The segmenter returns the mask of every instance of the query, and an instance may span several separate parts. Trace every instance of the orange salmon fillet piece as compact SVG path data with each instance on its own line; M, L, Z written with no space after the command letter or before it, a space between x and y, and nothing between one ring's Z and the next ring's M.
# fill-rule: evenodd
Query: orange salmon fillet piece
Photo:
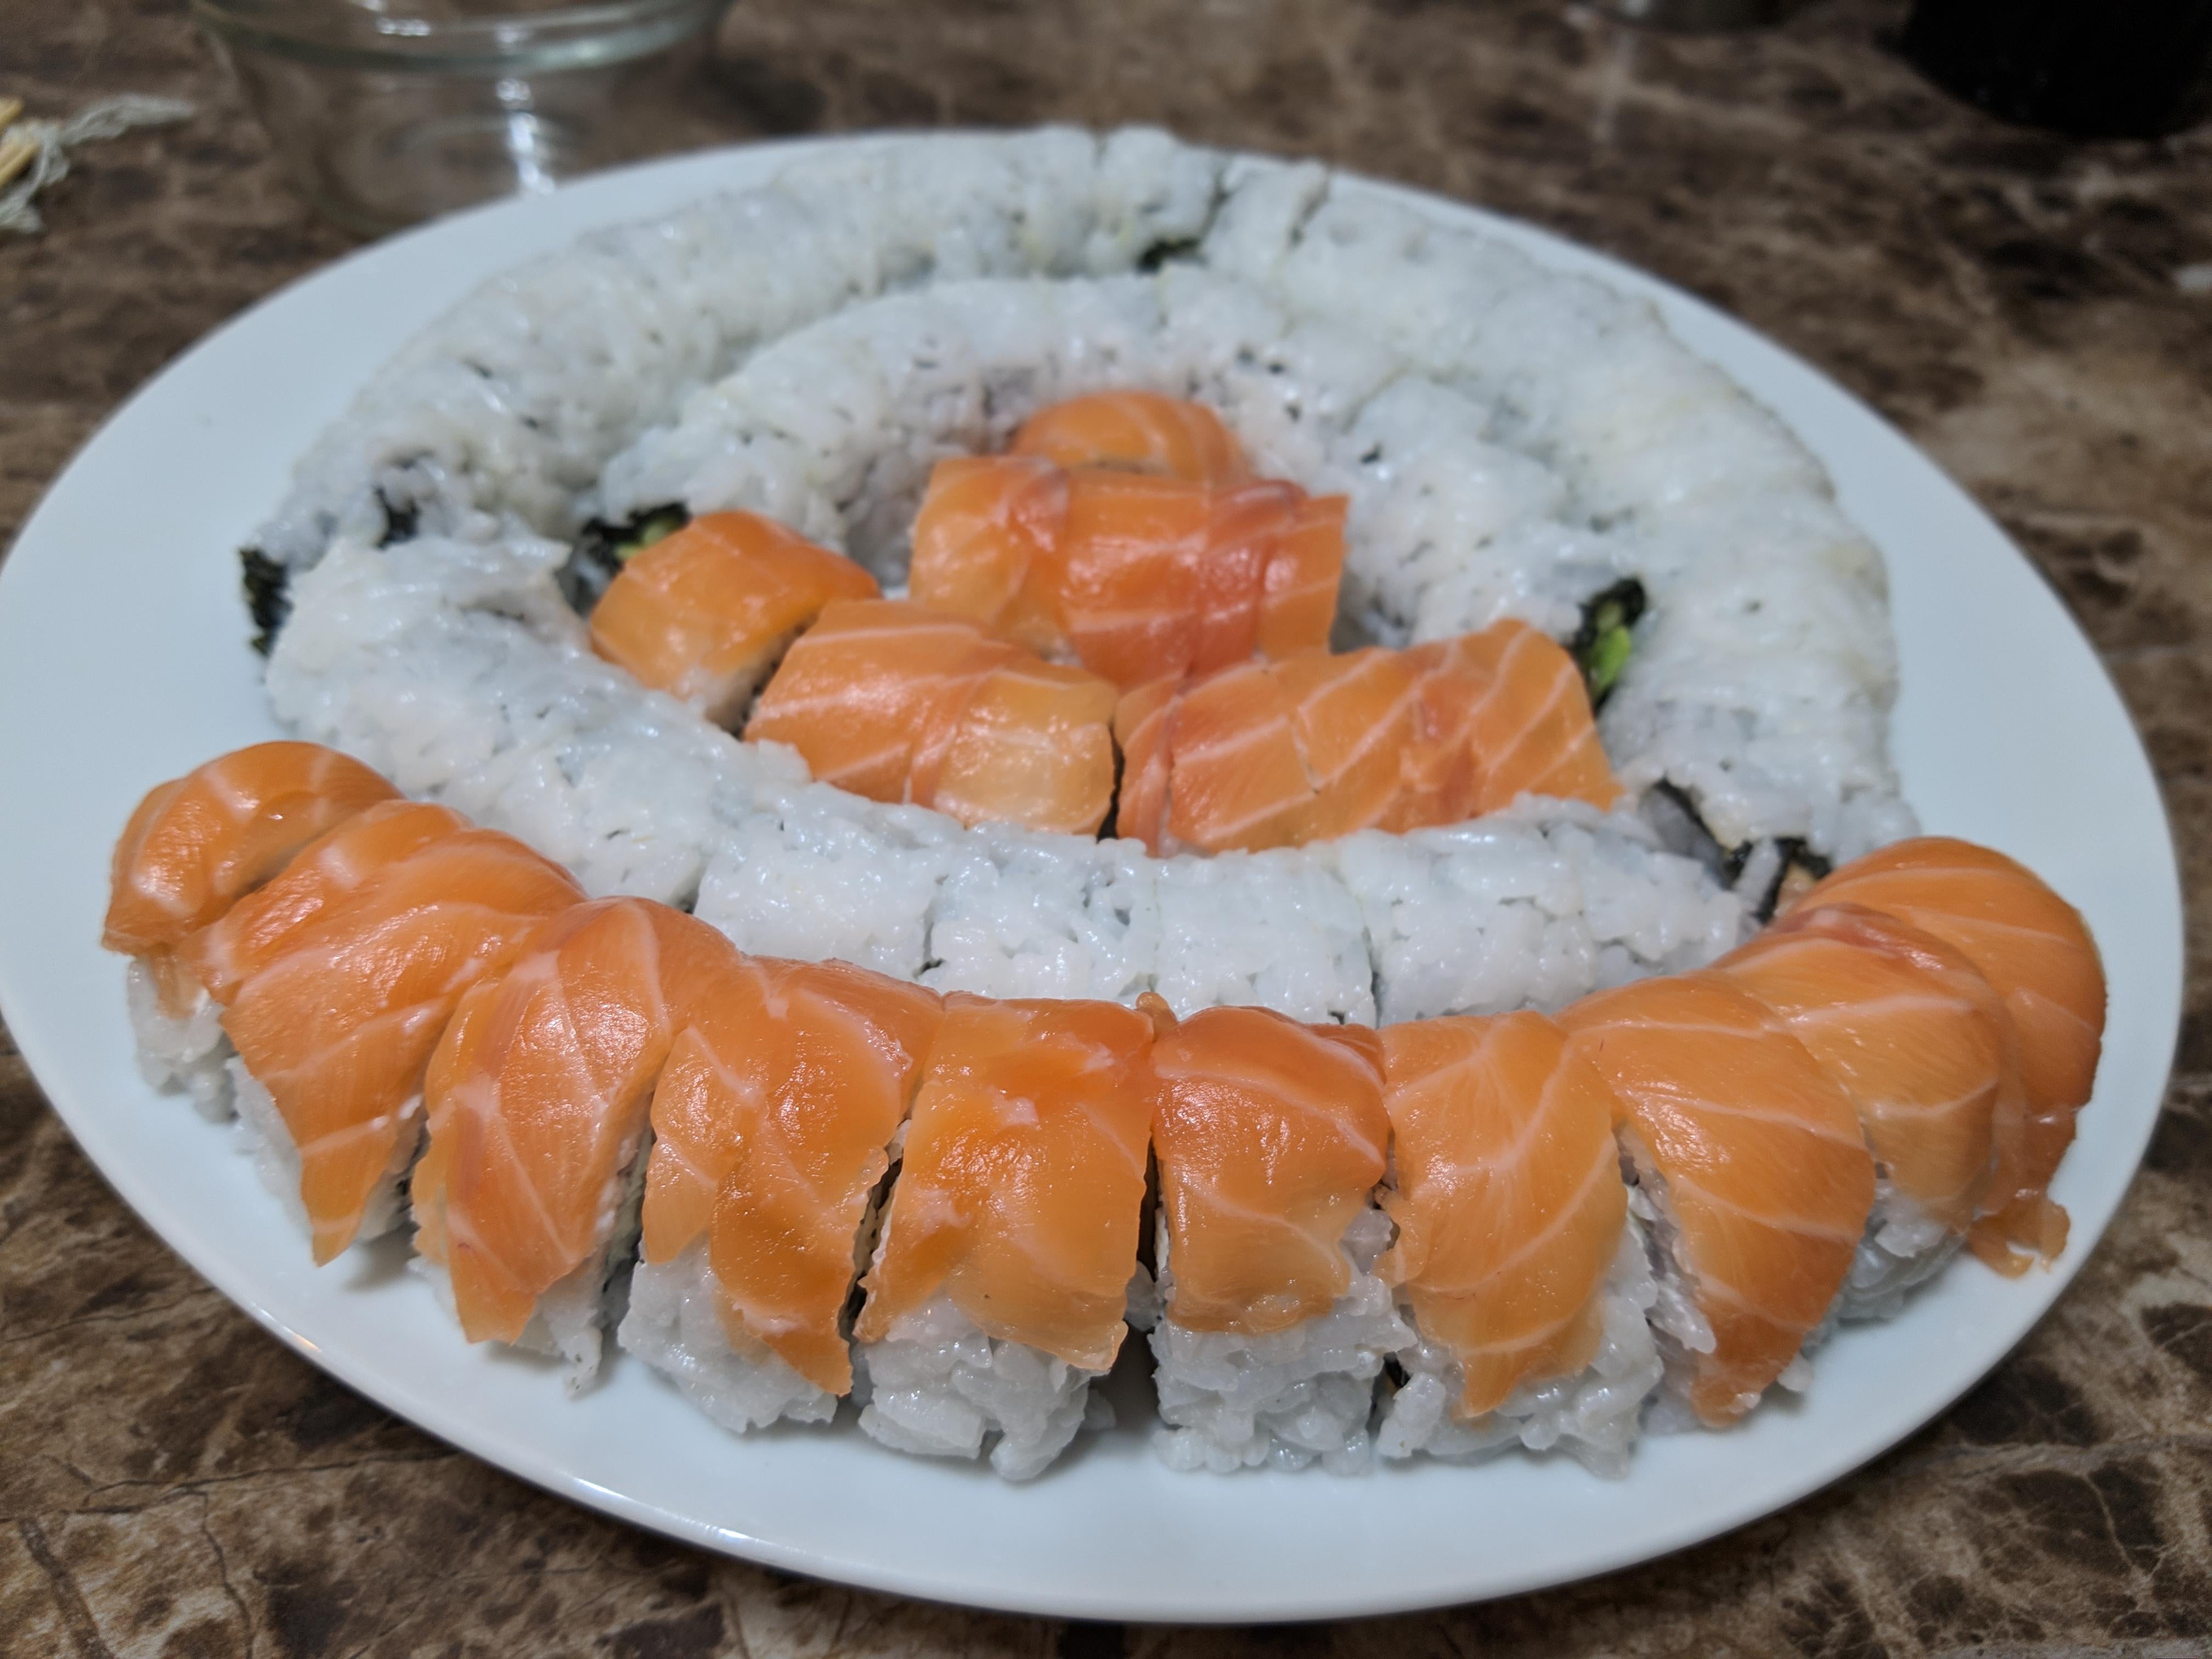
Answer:
M949 994L915 1107L854 1336L863 1344L884 1340L898 1320L943 1294L988 1335L1030 1346L1086 1370L1107 1370L1125 1336L1125 1296L1134 1272L1154 1085L1149 1065L1154 1017L1115 1004L1079 1000L997 1000Z
M379 1182L414 1149L422 1124L414 1110L431 1054L465 991L501 968L544 920L582 901L584 894L568 874L509 836L477 827L445 807L390 800L354 816L301 851L283 874L246 897L185 945L186 957L208 994L226 1006L221 1020L249 1072L270 1092L301 1157L300 1195L309 1221L315 1261L328 1262L354 1240Z
M1791 910L1847 902L1887 914L1942 941L1973 963L2004 1001L2019 1037L2024 1107L2017 1117L2001 1111L1996 1120L1997 1164L1985 1210L1968 1239L1977 1255L1997 1270L2015 1275L2039 1260L2049 1262L2064 1249L2069 1223L2066 1212L2046 1195L2049 1184L2074 1137L2076 1116L2093 1092L2106 1015L2106 986L2098 950L2081 915L2031 872L2002 854L1949 837L1927 836L1897 842L1846 865L1816 884Z
M874 598L880 592L873 577L849 558L803 538L773 520L746 511L704 515L634 556L624 564L590 614L590 637L593 650L653 689L666 691L719 725L733 725L786 647L834 600Z
M366 806L396 798L398 792L386 779L338 751L310 743L276 740L233 750L148 792L133 812L111 856L111 894L100 943L108 950L140 957L153 973L167 1012L188 1012L198 990L175 951L191 935L219 919L240 896L276 876L301 848Z
M757 704L744 732L747 740L786 742L799 750L816 778L878 800L930 806L968 823L1010 821L1040 830L1090 835L1103 823L1113 791L1112 688L1082 670L1044 663L1021 648L988 636L977 624L899 600L835 602L792 648Z
M915 527L910 584L915 601L971 620L1051 659L1077 661L1124 689L1165 676L1202 674L1260 655L1282 655L1325 644L1333 621L1344 552L1344 497L1309 498L1291 483L1261 480L1216 487L1172 477L1086 468L1067 472L1033 455L948 459L936 466Z
M1619 1106L1603 1078L1551 1018L1526 1012L1494 1018L1453 1017L1402 1023L1382 1030L1389 1083L1385 1103L1395 1141L1395 1184L1382 1199L1400 1234L1376 1271L1403 1289L1425 1339L1443 1344L1461 1364L1464 1387L1454 1411L1463 1419L1492 1411L1521 1386L1577 1372L1595 1356L1602 1334L1600 1290L1614 1259L1628 1210L1613 1123Z
M430 1142L411 1183L418 1250L448 1268L456 1313L470 1341L520 1339L543 1293L580 1268L592 1270L616 1223L625 1173L643 1138L654 1087L677 1036L729 988L738 969L736 948L708 925L650 901L618 897L577 905L543 926L500 976L477 983L462 1000L432 1058L424 1090Z
M1152 1131L1160 1186L1170 1316L1185 1328L1261 1335L1323 1315L1350 1285L1351 1269L1340 1242L1347 1225L1368 1206L1382 1173L1390 1125L1382 1104L1382 1041L1369 1028L1305 1025L1261 1008L1225 1007L1204 1010L1158 1036L1152 1055L1158 1084Z
M1587 1058L1617 1099L1616 1133L1646 1186L1661 1186L1676 1231L1671 1246L1698 1308L1713 1330L1713 1351L1690 1354L1689 1404L1705 1424L1721 1427L1743 1415L1790 1364L1835 1299L1855 1255L1874 1198L1874 1167L1851 1101L1799 1042L1729 976L1705 970L1652 979L1586 997L1560 1015L1573 1053Z
M1073 398L1036 411L1018 429L1011 450L1016 455L1042 458L1063 468L1097 467L1123 469L1211 485L1235 485L1250 478L1249 466L1237 439L1211 410L1193 401L1145 391L1110 391Z
M649 1116L656 1138L647 1175L641 1249L647 1261L665 1262L705 1235L726 1335L739 1352L765 1346L815 1385L837 1395L850 1392L854 1375L840 1321L856 1275L854 1249L871 1194L889 1167L886 1146L907 1116L943 1009L935 993L841 963L805 963L749 957L673 1043L655 1091Z
M1796 911L1714 966L1770 1009L1852 1099L1874 1157L1894 1187L1930 1218L1960 1235L1973 1223L1991 1181L1996 1121L2019 1121L2023 1107L2017 1041L2003 1004L1972 963L1934 937L1888 916L1855 906L1829 905Z

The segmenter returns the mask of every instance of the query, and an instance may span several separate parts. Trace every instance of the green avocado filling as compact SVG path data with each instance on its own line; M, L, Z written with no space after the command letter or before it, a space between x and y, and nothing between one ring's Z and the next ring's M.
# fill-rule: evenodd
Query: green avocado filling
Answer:
M1593 710L1601 708L1618 682L1632 654L1634 642L1632 629L1648 606L1647 596L1640 580L1631 576L1603 590L1584 603L1581 623L1568 647L1584 677Z
M689 514L682 506L672 506L655 510L636 520L626 527L628 533L612 544L611 550L617 561L626 562L640 552L683 529L689 520Z

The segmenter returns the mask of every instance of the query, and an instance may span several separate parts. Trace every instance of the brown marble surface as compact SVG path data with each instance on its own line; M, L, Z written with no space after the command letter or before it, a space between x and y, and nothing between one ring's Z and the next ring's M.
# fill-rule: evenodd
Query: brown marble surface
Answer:
M2170 1655L2212 1653L2212 980L2199 934L2178 1075L2149 1159L2116 1224L2059 1308L1992 1376L1939 1423L1840 1486L1727 1539L1596 1583L1449 1613L1254 1634L1075 1626L973 1613L812 1583L696 1553L547 1498L392 1419L283 1351L170 1255L106 1189L0 1038L0 1650L10 1655L698 1655L1338 1653L1346 1655ZM1689 40L1628 32L1561 0L1127 0L1122 4L745 0L724 28L718 64L674 113L697 138L931 123L1164 121L1192 138L1315 155L1494 205L1621 255L1723 304L1825 368L1894 419L2007 524L2080 617L2137 714L2165 783L2193 895L2212 882L2212 131L2156 144L2072 144L1995 125L1933 93L1893 56L1899 4L1830 0L1756 36ZM0 88L48 114L120 89L182 94L202 110L190 125L101 146L49 201L46 237L0 241L0 544L118 401L212 325L350 246L301 208L173 0L8 0L0 11Z

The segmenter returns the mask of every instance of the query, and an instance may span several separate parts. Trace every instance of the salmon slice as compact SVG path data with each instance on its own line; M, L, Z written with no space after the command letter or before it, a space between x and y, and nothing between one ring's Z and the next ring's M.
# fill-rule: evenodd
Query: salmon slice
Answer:
M1973 1223L1991 1178L1995 1121L2020 1121L2021 1103L2017 1042L2002 1002L1973 964L1939 939L1882 914L1848 904L1798 910L1715 965L1775 1014L1853 1101L1873 1155L1894 1187L1929 1218L1960 1235Z
M1130 692L1116 705L1115 730L1124 751L1123 784L1115 833L1140 840L1158 856L1184 851L1256 850L1338 836L1367 827L1407 828L1405 759L1416 738L1418 673L1405 654L1372 647L1350 654L1306 652L1279 662L1247 662L1182 688L1164 681Z
M1874 1167L1851 1101L1799 1042L1729 976L1706 970L1652 979L1586 997L1560 1016L1573 1052L1589 1059L1616 1097L1616 1133L1647 1189L1672 1218L1674 1259L1712 1336L1711 1351L1687 1352L1689 1405L1706 1425L1721 1427L1743 1415L1793 1361L1837 1296L1855 1256L1874 1199Z
M735 511L704 515L635 555L624 564L590 614L592 649L653 689L666 691L719 725L732 726L791 641L834 600L872 599L880 592L873 577L853 561L755 513Z
M2025 1109L2015 1122L2001 1112L1996 1126L1997 1162L1984 1214L1970 1234L1969 1245L1987 1264L2011 1275L2056 1257L2064 1248L2069 1224L2065 1210L2047 1198L2047 1188L2074 1137L2075 1116L2093 1092L2106 1014L2106 981L2096 946L2081 915L2027 869L2002 854L1953 838L1929 836L1900 842L1846 865L1814 885L1792 909L1846 902L1886 913L1942 941L1972 963L2002 999L2019 1035Z
M1522 1386L1575 1373L1591 1362L1603 1334L1600 1290L1617 1254L1628 1210L1613 1125L1618 1105L1604 1079L1552 1019L1524 1012L1492 1018L1455 1017L1405 1023L1384 1028L1388 1118L1395 1140L1395 1186L1382 1200L1399 1233L1376 1271L1402 1289L1425 1338L1447 1346L1462 1368L1464 1387L1454 1414L1468 1419L1494 1410Z
M744 734L748 740L786 742L799 750L816 778L875 799L932 807L970 825L989 820L1076 834L1095 834L1110 805L1114 779L1112 688L1083 670L1044 663L1020 647L989 637L977 624L898 600L837 601L793 647L757 702Z
M654 1086L677 1036L732 987L739 968L735 947L713 928L665 905L619 897L576 905L543 927L500 976L479 983L462 1000L431 1060L425 1092L430 1142L411 1183L418 1250L448 1269L456 1314L470 1341L520 1340L544 1293L582 1267L593 1271L617 1224L627 1177L646 1128Z
M914 528L908 576L910 597L933 609L971 620L997 635L1045 657L1066 654L1068 648L1057 605L1059 551L1066 521L1068 474L1050 461L1030 456L953 457L934 465Z
M1212 410L1194 402L1145 391L1113 391L1078 397L1037 410L1018 430L1012 447L1014 454L1042 458L1064 468L1094 467L1118 468L1212 485L1232 485L1249 480L1251 471L1237 440Z
M250 1074L267 1090L300 1156L300 1190L318 1265L330 1261L355 1239L379 1187L412 1151L421 1126L413 1109L430 1055L461 997L475 982L498 971L540 923L584 898L569 875L507 836L477 828L443 806L390 800L356 815L301 852L282 875L246 897L185 945L185 959L210 996L225 1006L221 1021Z
M1382 1103L1382 1041L1365 1027L1307 1026L1262 1008L1206 1009L1158 1036L1152 1055L1158 1082L1152 1128L1172 1287L1167 1314L1186 1329L1265 1335L1325 1314L1350 1285L1351 1269L1340 1243L1346 1226L1366 1208L1382 1175L1390 1127Z
M855 1278L855 1245L870 1195L889 1166L885 1147L907 1116L943 1006L935 993L841 963L801 963L750 957L675 1040L654 1094L649 1118L656 1138L647 1172L641 1249L647 1262L667 1261L706 1234L725 1334L740 1352L765 1345L815 1386L841 1396L852 1389L851 1358L839 1323Z
M1134 1273L1154 1085L1148 1061L1155 1028L1152 1016L1114 1004L1079 1000L994 1000L956 993L948 996L916 1102L854 1335L864 1344L886 1340L897 1321L943 1295L988 1335L1027 1345L1088 1371L1108 1370L1125 1334L1126 1293Z
M1280 655L1325 644L1333 622L1343 557L1344 497L1310 500L1293 484L1267 480L1216 489L1175 477L1091 469L1064 472L1036 457L1017 455L943 461L934 471L915 526L910 583L915 601L970 620L1052 660L1075 660L1125 689L1163 677L1202 674L1261 654Z
M1608 809L1623 795L1600 742L1583 677L1569 653L1551 638L1518 621L1506 618L1477 633L1417 647L1409 653L1426 675L1423 699L1437 751L1449 757L1463 746L1475 761L1476 781L1473 798L1462 817L1500 811L1524 794L1583 801Z
M340 752L310 743L276 740L234 750L154 788L140 801L112 851L110 899L100 942L108 950L139 957L154 975L164 1011L175 1017L189 1012L199 990L176 951L191 935L220 918L239 897L276 875L301 848L356 812L398 794L386 779Z

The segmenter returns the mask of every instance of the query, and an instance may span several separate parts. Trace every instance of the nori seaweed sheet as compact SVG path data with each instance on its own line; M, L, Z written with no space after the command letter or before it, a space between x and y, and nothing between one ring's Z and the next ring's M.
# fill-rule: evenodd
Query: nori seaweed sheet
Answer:
M1760 842L1750 840L1733 847L1723 846L1709 828L1689 793L1670 780L1662 780L1650 791L1645 814L1669 849L1701 861L1723 885L1734 889L1739 884ZM1771 842L1778 855L1774 872L1753 904L1753 915L1761 924L1771 920L1793 874L1816 880L1830 872L1832 862L1801 837L1783 836Z
M258 630L252 641L253 650L266 658L292 607L289 594L289 568L266 556L259 548L249 546L239 549L242 586L247 607Z

